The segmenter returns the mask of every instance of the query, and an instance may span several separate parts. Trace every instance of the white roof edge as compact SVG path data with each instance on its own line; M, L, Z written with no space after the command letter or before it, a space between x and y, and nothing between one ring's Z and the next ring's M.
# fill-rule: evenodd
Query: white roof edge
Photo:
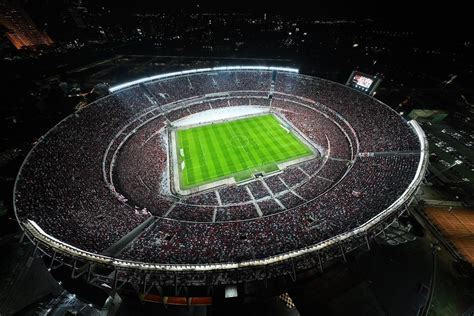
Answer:
M299 73L299 69L287 67L265 66L220 66L222 67L203 68L193 69L175 72L165 73L141 78L131 81L120 84L114 86L109 88L109 92L115 92L128 87L142 83L154 80L170 77L189 74L213 71L244 70L264 70L273 71L273 70L286 72Z

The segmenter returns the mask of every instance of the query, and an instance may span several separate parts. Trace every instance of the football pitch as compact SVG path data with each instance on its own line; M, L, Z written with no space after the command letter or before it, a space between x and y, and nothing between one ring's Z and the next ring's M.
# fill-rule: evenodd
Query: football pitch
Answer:
M177 130L176 137L179 176L181 189L187 189L234 176L236 182L251 178L253 174L260 172L266 173L278 170L278 164L315 154L314 152L272 114L263 115L194 127Z

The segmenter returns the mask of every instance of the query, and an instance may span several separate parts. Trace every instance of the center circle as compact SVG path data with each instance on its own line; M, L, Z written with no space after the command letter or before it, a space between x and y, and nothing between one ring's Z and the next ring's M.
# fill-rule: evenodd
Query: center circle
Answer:
M249 140L247 136L241 135L233 135L231 139L231 145L237 148L244 148L248 146L249 142Z

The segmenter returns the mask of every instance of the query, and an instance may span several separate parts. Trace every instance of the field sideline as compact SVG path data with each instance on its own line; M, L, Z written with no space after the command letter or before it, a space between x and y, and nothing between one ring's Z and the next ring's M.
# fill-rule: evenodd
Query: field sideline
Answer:
M187 189L226 178L233 177L238 181L247 179L257 172L270 172L278 169L277 164L307 156L312 155L313 151L288 129L272 114L265 114L226 122L212 123L206 125L177 130L176 134L180 185L181 189Z

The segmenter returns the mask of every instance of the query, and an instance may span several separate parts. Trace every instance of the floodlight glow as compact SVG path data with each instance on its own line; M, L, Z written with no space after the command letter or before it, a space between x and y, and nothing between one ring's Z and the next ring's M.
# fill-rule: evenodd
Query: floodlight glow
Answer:
M217 71L224 70L222 71L237 70L261 70L274 71L272 70L280 71L298 73L299 71L298 69L285 67L261 66L222 66L218 67L193 69L156 75L145 77L124 83L109 88L109 92L114 92L131 86L150 81L164 78L182 75L204 72Z

